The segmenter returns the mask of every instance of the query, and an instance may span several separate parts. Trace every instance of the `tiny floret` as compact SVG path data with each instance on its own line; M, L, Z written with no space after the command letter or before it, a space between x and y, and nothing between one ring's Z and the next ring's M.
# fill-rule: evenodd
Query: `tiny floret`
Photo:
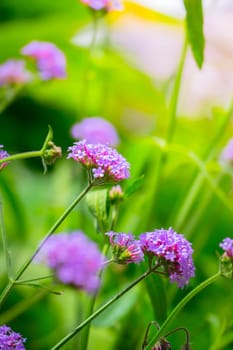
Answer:
M74 124L71 130L71 134L75 140L76 139L82 140L84 139L88 142L93 144L98 143L105 144L111 146L117 146L119 142L118 136L117 132L115 128L111 123L104 119L100 117L91 117L89 118L85 118L80 122Z
M0 65L0 87L3 86L12 86L19 85L23 84L27 82L31 79L31 74L26 70L25 66L25 62L22 60L17 60L11 59L7 61Z
M226 256L231 259L233 260L233 239L232 239L228 237L224 239L219 245L224 251L225 256Z
M5 325L1 325L3 326L0 326L0 350L25 350L25 348L23 344L25 343L26 339L22 337L19 333L14 332L11 328Z
M95 293L98 289L100 285L100 279L98 274L104 263L104 259L96 244L84 235L84 233L80 231L75 231L71 233L62 233L51 236L44 244L35 259L35 262L46 264L55 274L57 280L64 284L69 285L75 288L83 290L91 294Z
M9 157L9 155L6 151L2 149L3 147L3 145L0 145L0 160L2 160L8 157ZM0 172L6 165L7 167L8 162L4 162L0 163Z
M69 153L67 158L72 158L76 161L81 164L86 168L91 171L91 174L96 181L101 183L106 182L118 182L122 180L127 179L130 175L129 170L130 166L126 159L115 150L103 144L90 144L83 140L84 141L76 142L73 146L68 148Z
M49 80L55 78L62 79L66 77L66 59L64 53L59 49L52 43L48 42L33 41L23 47L21 51L23 55L27 56L35 60L40 76L42 80Z
M167 229L169 230L162 229L144 233L140 237L141 247L145 254L149 255L151 257L156 257L158 263L162 265L165 271L169 276L171 283L176 282L179 287L181 288L188 284L190 278L194 276L194 267L192 257L193 250L191 246L191 243L187 241L183 235L177 233L171 228Z
M121 0L80 0L81 2L95 11L99 11L103 10L109 12L109 11L118 10L123 10L123 5Z
M113 255L116 262L124 264L133 263L137 263L141 262L144 258L144 255L140 245L140 242L134 238L134 236L130 233L118 233L111 231L106 233L107 236L109 236L111 246L112 246L113 251Z

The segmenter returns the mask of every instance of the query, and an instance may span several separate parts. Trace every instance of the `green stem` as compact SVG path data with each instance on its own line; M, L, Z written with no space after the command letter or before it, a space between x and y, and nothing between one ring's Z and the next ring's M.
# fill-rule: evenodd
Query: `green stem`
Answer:
M221 276L220 272L219 272L212 276L208 279L203 282L194 289L183 298L172 311L159 330L155 336L149 343L145 349L146 350L150 350L153 345L161 338L161 336L165 335L165 332L168 326L173 320L177 315L185 306L192 298L208 286L214 282Z
M104 311L115 302L140 282L146 278L152 271L153 270L149 270L139 277L127 287L123 290L117 294L111 299L109 301L99 308L91 315L71 332L68 334L55 345L51 348L51 350L55 350L59 349L65 344L79 332L92 321L100 314Z
M174 83L174 85L172 93L170 105L169 122L166 141L169 143L172 139L174 134L176 123L177 108L179 95L180 91L181 81L184 68L185 61L187 53L188 43L187 37L186 35L183 45L181 55L177 72Z
M43 155L43 150L39 150L41 151L33 151L20 153L18 154L12 155L8 157L0 159L0 164L3 163L14 160L26 159L29 158L42 157Z
M198 194L204 181L204 177L202 173L201 173L197 175L199 176L195 176L192 184L187 196L186 197L176 217L177 218L175 223L174 226L176 230L180 230ZM208 161L212 159L214 155L214 153L216 149L216 144L218 143L222 136L232 116L233 110L233 99L232 99L230 107L228 111L225 115L225 117L216 134L211 142L207 148L204 157L204 161Z
M84 117L86 112L85 110L86 108L86 102L88 99L88 93L90 85L89 83L90 81L89 76L93 51L96 42L98 23L98 15L95 11L92 14L93 19L92 24L93 22L93 27L92 36L88 50L86 58L84 71L83 75L83 79L80 102L80 113L81 117Z
M91 323L88 323L88 324L83 333L81 341L82 347L81 345L82 350L86 350L88 346L88 344L90 329ZM97 291L92 298L90 302L89 308L87 313L88 317L93 314L93 312L97 297L98 293ZM104 244L102 251L103 256L107 255L107 252L109 248L109 246L108 244ZM99 277L101 278L103 273L103 268L102 268L99 273Z
M5 257L7 273L9 280L12 276L12 268L11 257L10 252L8 248L8 244L6 232L4 221L3 209L2 205L2 201L0 201L0 228L2 237L3 249Z
M37 254L44 245L45 243L48 239L62 223L74 208L81 200L92 187L94 183L89 183L87 186L78 196L69 206L54 224L50 229L45 237L41 243L30 258L24 263L17 273L14 279L11 279L6 287L0 296L0 305L3 305L2 304L8 296L14 286L19 279L34 259Z

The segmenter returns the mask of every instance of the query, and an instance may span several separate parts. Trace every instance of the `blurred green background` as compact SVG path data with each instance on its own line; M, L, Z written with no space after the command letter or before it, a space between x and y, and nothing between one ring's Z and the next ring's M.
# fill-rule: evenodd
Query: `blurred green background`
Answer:
M161 153L154 137L161 139L165 137L168 124L169 102L173 79L162 82L139 69L120 51L111 45L111 38L95 46L90 59L87 47L75 46L71 40L80 31L91 26L91 15L87 8L75 0L60 1L36 0L32 4L27 0L0 0L0 64L10 57L19 58L21 48L32 40L51 41L64 51L67 58L68 77L63 81L52 81L28 86L20 92L16 99L1 115L0 142L10 154L39 149L43 143L50 124L54 130L54 142L63 148L63 157L44 175L40 159L14 162L0 174L0 185L6 231L9 241L15 271L33 251L54 222L85 185L85 178L81 169L66 158L67 147L73 143L69 130L74 123L86 116L101 116L115 124L121 139L119 150L131 164L132 179L122 185L124 189L137 177L144 175L142 186L122 204L116 230L137 234L157 228L172 226L176 231L184 234L193 242L196 276L188 287L180 291L166 281L153 277L127 295L112 308L95 321L91 331L89 350L123 350L140 349L147 324L154 319L161 323L169 310L191 289L218 270L218 244L224 237L232 235L232 177L224 174L218 182L219 173L218 158L222 148L232 134L232 122L228 124L221 136L214 145L214 157L206 166L216 184L215 190L205 178L200 181L199 191L186 215L182 218L194 181L201 172L188 156L190 149L202 159L218 131L228 110L211 101L209 108L210 118L204 115L193 118L183 114L179 115L174 140L185 152L176 151L168 154L158 178L157 168ZM86 295L66 289L61 296L47 293L43 290L26 287L17 287L8 299L0 316L0 324L6 323L27 338L26 348L33 350L48 350L64 335L75 327L83 317L88 300ZM233 346L232 294L233 290L232 281L222 279L192 300L175 321L173 327L184 326L190 330L193 349L230 350ZM103 286L97 301L98 306L140 274L139 266L112 266L105 272ZM104 26L111 31L118 19L125 14L136 16L149 23L165 22L168 26L183 28L182 21L175 20L129 3L123 14L110 14ZM84 230L91 238L101 244L101 238L96 234L93 219L83 201L61 226L59 232L80 229ZM179 349L184 339L183 334L170 336L174 349ZM42 268L31 266L24 278L31 278L43 272ZM6 282L3 253L1 254L1 288ZM63 349L79 349L79 343L77 338L66 345ZM220 188L222 196L218 195Z

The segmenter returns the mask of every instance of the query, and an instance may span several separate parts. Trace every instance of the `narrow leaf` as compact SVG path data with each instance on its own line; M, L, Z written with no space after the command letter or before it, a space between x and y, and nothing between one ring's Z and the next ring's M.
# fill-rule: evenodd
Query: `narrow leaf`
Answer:
M204 60L204 49L205 43L203 29L203 17L202 0L184 0L184 4L186 9L186 22L188 38L189 42L191 46L194 58L199 68L201 68Z

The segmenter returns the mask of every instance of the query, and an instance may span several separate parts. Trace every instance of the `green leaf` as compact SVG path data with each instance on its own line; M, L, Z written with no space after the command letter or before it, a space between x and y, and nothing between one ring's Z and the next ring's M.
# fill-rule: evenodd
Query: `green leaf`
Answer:
M184 4L186 9L186 22L188 37L192 50L194 58L199 68L201 68L204 60L204 48L205 42L203 30L203 19L202 0L184 0Z
M132 195L133 194L139 189L140 189L143 183L144 179L144 175L142 175L132 180L128 187L125 190L125 195L128 196Z
M97 230L102 233L108 231L109 226L108 219L108 214L109 210L108 205L108 190L106 189L98 189L88 193L86 196L86 202L90 211L96 220L97 226Z

